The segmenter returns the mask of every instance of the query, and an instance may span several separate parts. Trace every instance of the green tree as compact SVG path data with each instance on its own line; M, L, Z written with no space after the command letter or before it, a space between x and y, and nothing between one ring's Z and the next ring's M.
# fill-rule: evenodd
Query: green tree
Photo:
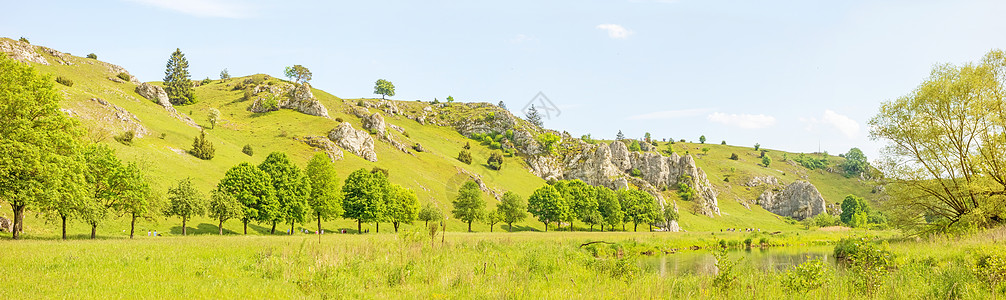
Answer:
M503 153L499 150L494 150L494 151L490 153L490 157L487 159L487 163L490 168L496 170L501 170L503 162Z
M635 140L633 140L631 144L630 144L628 148L630 151L637 152L642 151L641 146L639 142Z
M137 218L153 219L153 213L158 206L158 197L151 190L146 179L143 175L138 165L134 162L130 162L120 170L121 186L119 192L119 196L121 200L115 209L130 217L130 239L134 237Z
M869 164L866 157L863 153L859 148L852 148L844 155L843 155L846 160L841 166L845 173L846 177L857 176L867 171L869 166Z
M26 209L42 207L50 196L51 187L57 186L67 178L62 175L83 168L82 161L75 156L80 149L77 139L84 133L77 126L77 121L59 110L59 102L62 97L53 87L51 76L40 75L31 65L12 60L0 52L0 119L0 200L6 201L13 210L12 238L19 239L23 230L23 219Z
M458 195L452 203L454 208L451 214L458 219L468 223L468 231L472 233L471 226L472 222L482 219L485 214L485 210L486 202L480 189L478 184L470 180L463 184L459 190Z
M296 83L301 84L309 82L312 78L312 74L309 69L301 65L286 66L284 70L284 75L288 78Z
M646 142L650 142L651 140L651 134L649 132L645 132L644 137L644 141Z
M451 103L454 102L454 98L451 96L449 96L446 98L447 102L447 103Z
M182 218L182 234L187 235L187 220L194 216L200 216L205 214L206 203L203 197L194 186L189 178L187 178L179 181L177 186L173 187L168 190L168 206L164 212L165 216L177 216Z
M210 108L209 110L207 119L210 124L210 128L213 129L215 128L215 124L216 124L221 114L219 110L215 108Z
M544 185L534 191L528 199L528 212L534 216L545 225L543 230L547 231L548 223L553 221L558 222L567 219L571 212L570 208L560 192L556 188L551 185Z
M395 88L392 82L388 81L384 79L378 79L375 83L374 94L378 94L382 95L382 100L387 96L395 96Z
M341 192L338 186L339 182L336 173L335 164L324 154L318 153L309 161L305 169L305 173L309 180L312 188L309 203L314 213L318 223L318 231L321 232L321 224L322 220L330 220L341 216L343 212L341 200Z
M496 210L501 214L501 221L508 224L508 231L512 231L512 223L524 220L527 216L526 205L524 200L517 194L511 191L507 191L502 196L501 200L497 205Z
M766 167L769 167L772 161L772 160L768 155L764 155L761 160L763 165Z
M702 136L700 136L699 140L701 144L704 144L706 140L706 138L703 134Z
M196 157L204 160L208 160L212 159L215 155L215 150L212 142L207 139L206 135L204 130L201 130L200 135L195 138L193 144L193 148L188 152L192 155Z
M166 65L164 81L164 89L170 101L173 105L183 105L196 103L196 98L188 69L189 63L180 49L176 49L171 55Z
M598 210L598 205L596 193L596 189L577 178L577 180L561 181L555 185L556 189L562 194L568 205L571 211L569 218L565 220L572 224L574 219L578 219L583 222L589 224L592 231L594 225L601 222L601 216ZM572 230L572 225L569 229Z
M483 219L490 228L490 232L493 232L493 227L498 223L502 221L502 216L498 209L491 209L485 213L485 215Z
M223 235L223 225L226 220L243 218L244 208L241 202L231 195L215 188L211 193L208 211L209 216L218 222L219 235Z
M543 123L541 115L532 103L525 113L525 119L530 123L535 126L539 127L543 127Z
M842 212L839 219L850 227L856 228L865 226L867 222L867 217L870 212L868 205L864 199L850 194L846 196L841 204Z
M293 234L295 223L302 223L306 220L310 207L307 200L310 196L312 188L309 180L297 166L293 164L284 152L272 152L258 167L269 175L279 206L279 214L273 217L271 233L275 233L276 224L282 220L290 224L289 234Z
M472 157L470 151L466 150L462 150L459 154L458 156L458 160L462 162L470 165L472 161Z
M90 202L80 210L82 217L91 227L91 239L96 238L96 229L100 222L104 220L113 212L127 201L125 195L129 190L129 180L123 164L115 155L114 151L109 146L102 144L94 144L85 149L85 153L87 168L86 175L87 181L90 186Z
M343 217L357 220L358 224L358 232L362 234L362 223L367 222L377 221L382 217L384 208L383 201L384 186L380 181L379 175L369 172L365 169L361 168L351 173L347 178L342 188L343 198Z
M39 205L45 214L51 218L61 220L62 237L63 241L67 239L67 221L72 217L76 216L83 205L86 205L86 200L89 196L88 184L84 175L86 171L83 154L71 157L76 160L66 166L68 171L60 174L59 180L58 184L54 185L51 190L52 194L48 197Z
M537 142L541 145L545 152L549 154L555 154L555 145L559 142L561 138L557 135L551 132L547 132L537 135L536 138Z
M598 223L601 225L601 231L604 231L604 225L609 225L609 229L612 229L616 226L621 223L624 217L624 212L619 201L618 196L614 191L602 186L597 186L595 192L597 196L598 210L601 216L601 222Z
M624 135L620 129L616 135L616 141L619 141L625 139Z
M436 206L432 203L427 203L419 212L417 216L417 220L424 221L424 227L429 227L429 221L437 222L443 220L444 217L442 211Z
M419 209L418 199L414 191L405 188L398 185L391 185L388 191L391 201L387 204L386 215L388 220L392 223L396 233L398 232L399 226L401 223L410 224L416 219Z
M637 232L638 224L649 224L656 221L656 216L660 216L661 212L656 203L656 199L648 193L638 190L623 190L619 192L620 203L625 213L625 218L634 224L633 230Z
M273 220L279 213L279 205L276 199L274 188L269 174L248 163L241 163L227 171L217 186L217 189L237 199L242 205L243 210L241 219L244 226L244 234L246 234L249 221L265 222Z
M225 81L231 78L231 76L230 76L227 68L225 68L220 72L219 76L222 81Z

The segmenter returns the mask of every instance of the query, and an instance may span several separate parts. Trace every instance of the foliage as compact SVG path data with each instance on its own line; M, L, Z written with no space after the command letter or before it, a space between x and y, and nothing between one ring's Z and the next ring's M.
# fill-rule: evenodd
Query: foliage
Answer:
M462 150L459 154L457 158L460 161L466 164L471 164L472 162L472 156L470 151L466 150Z
M699 137L699 140L701 144L704 144L706 140L706 137L703 135Z
M634 231L636 231L639 224L650 224L656 221L658 217L661 217L662 212L659 207L654 196L646 192L638 190L622 190L618 193L621 206L625 213L625 219L634 224Z
M551 132L545 132L547 133L540 134L536 136L536 139L543 148L545 152L555 154L555 145L559 142L560 138L559 136Z
M819 159L805 155L805 154L801 153L793 160L808 169L814 170L817 169L826 169L829 163L826 157Z
M616 141L624 140L626 138L620 129L616 135Z
M635 140L633 140L631 144L630 144L628 148L630 151L637 152L642 151L641 146L639 142Z
M373 173L362 168L351 173L346 179L342 189L343 197L343 217L357 220L359 230L359 223L376 221L383 218L384 208L383 199L387 180L381 172Z
M382 100L387 96L395 96L395 88L392 82L388 81L384 79L378 79L375 83L374 94L378 94L382 95Z
M215 128L215 126L220 117L221 113L218 109L214 108L210 108L208 112L208 115L207 120L210 124L211 129Z
M303 223L306 219L309 210L308 199L311 196L312 188L310 180L289 158L284 152L274 152L269 154L266 158L258 167L270 176L271 181L279 206L279 214L274 216L273 222L284 221L292 226L295 223Z
M273 219L279 212L279 205L276 198L270 175L258 168L248 163L242 163L228 170L218 184L217 189L237 199L243 205L242 221L245 225L245 234L247 234L247 225L249 221L265 222Z
M517 194L511 191L507 191L502 196L501 201L496 205L496 210L500 215L501 221L508 224L510 230L512 231L512 223L523 221L527 216L527 206L524 200Z
M215 189L211 191L208 209L208 216L219 222L218 226L219 234L223 235L223 225L226 220L243 218L244 208L241 202L231 195L218 189Z
M113 138L122 144L127 146L132 145L133 140L135 136L135 132L132 130L128 130L124 132L120 135Z
M804 262L794 267L786 272L782 285L791 291L799 293L805 293L823 287L829 283L829 278L830 272L825 262L820 259L813 259Z
M249 156L252 156L254 151L253 150L252 146L250 144L246 144L242 149L242 153L243 153Z
M543 123L541 114L538 111L536 107L532 104L525 113L525 119L530 123L535 126L539 127L543 127Z
M612 229L621 223L624 218L624 211L623 211L617 194L612 190L602 186L597 186L595 189L595 193L597 198L598 210L601 216L601 223L600 221L602 232L605 224L607 225Z
M215 155L215 150L212 142L207 139L206 135L204 130L200 130L200 135L195 138L193 144L193 148L188 152L192 155L196 157L204 160L208 160L212 159Z
M545 225L546 232L548 222L556 222L568 219L572 212L569 206L561 193L556 188L551 185L545 185L535 190L528 199L528 212L534 216Z
M24 37L20 37L19 40L21 42L26 44L30 44L29 40L28 39Z
M131 79L129 74L125 72L121 72L116 75L118 78L128 82Z
M96 54L94 53L88 53L90 54L86 55L86 58L90 59L94 59L97 60L98 58Z
M443 220L444 218L443 212L436 206L431 202L425 205L419 212L417 216L417 220L424 221L428 226L430 222L438 222Z
M717 273L714 277L713 282L713 286L722 292L726 293L736 285L738 280L737 275L734 269L739 261L740 260L733 260L729 259L726 248L721 248L717 250L713 250L714 257L716 258L716 263Z
M576 219L588 224L592 227L597 224L602 222L602 217L598 209L598 203L595 188L578 179L561 181L557 182L554 186L562 195L563 199L567 202L570 212L567 219L562 220L571 223Z
M856 288L869 294L873 294L883 283L884 278L895 265L894 256L885 246L879 246L863 238L851 238L840 241L835 248L835 254L836 258L844 259L849 265L850 272L854 275L854 284Z
M842 212L839 219L850 227L857 228L865 226L867 222L867 216L870 212L868 205L864 199L850 194L846 196L841 204Z
M846 160L839 166L844 170L846 178L847 177L857 176L864 173L868 171L869 165L867 158L859 148L852 148L845 154L843 156Z
M387 191L387 195L389 200L386 204L386 211L385 216L388 221L392 222L397 233L400 223L411 224L416 219L419 209L418 199L414 191L407 189L392 183Z
M68 87L72 87L74 84L73 80L70 79L62 76L57 76L55 80L56 82Z
M663 217L666 222L677 221L679 217L679 213L676 211L674 206L669 204L665 204L663 211Z
M170 101L173 105L184 105L196 103L196 98L188 69L189 63L180 49L176 49L171 55L166 65L165 76L163 80L164 84L164 89Z
M230 76L227 68L224 68L219 74L219 76L220 80L225 81L231 78L231 76Z
M756 143L754 146L754 150L757 151L759 150L761 146L760 143Z
M454 98L451 96L449 96L446 98L447 102L447 103L451 103L454 102Z
M688 183L692 182L691 177L687 175L683 175L678 179L678 183L677 185L679 190L678 194L681 199L685 201L690 201L695 199L699 196L698 192L691 187Z
M735 153L731 153L730 157L729 158L729 159L734 160L739 160L739 156Z
M310 183L311 189L309 200L308 202L317 220L330 220L340 217L343 213L343 209L341 201L341 193L334 163L330 160L326 154L318 153L310 160L305 168L305 174Z
M634 168L630 170L630 176L635 177L642 177L643 174L642 173L638 168Z
M591 134L586 134L581 136L581 140L589 144L596 144L598 140L592 139Z
M471 223L482 219L485 213L485 208L486 204L478 184L474 181L468 180L460 188L457 196L452 202L453 205L452 216L460 220L468 223L468 231L471 232Z
M979 254L973 267L973 271L977 277L986 283L992 286L998 286L1006 281L1006 256L1001 253L992 253L990 254Z
M312 74L309 69L301 65L286 66L284 70L284 75L295 82L301 84L309 82L312 78Z
M761 161L763 166L768 167L769 167L772 161L771 157L767 155L766 155L762 157Z
M503 162L503 154L500 150L496 150L492 152L491 152L490 156L487 161L488 166L492 169L497 170L501 170Z
M484 214L483 220L489 227L491 233L496 224L502 221L502 217L500 213L497 209L491 209Z
M178 182L177 186L173 187L168 190L168 205L164 212L165 216L177 216L182 218L182 232L184 236L187 231L185 224L191 217L205 215L206 205L205 200L199 192L195 188L190 178L186 178Z

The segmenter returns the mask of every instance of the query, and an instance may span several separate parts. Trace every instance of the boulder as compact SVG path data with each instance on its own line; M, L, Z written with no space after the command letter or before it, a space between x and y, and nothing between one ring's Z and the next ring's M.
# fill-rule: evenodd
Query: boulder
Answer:
M329 116L327 109L318 101L314 97L309 84L308 83L304 83L289 91L287 100L279 104L283 108L292 109L305 114L328 118Z
M141 138L149 134L148 130L136 116L128 111L101 98L91 98L90 100L103 108L107 109L107 113L97 113L94 118L103 121L108 124L113 126L117 125L121 131L133 131L135 135L135 138Z
M366 131L354 129L351 124L347 122L343 122L336 128L329 132L328 136L336 145L369 161L376 162L378 158L374 148L374 140Z
M378 113L374 113L362 119L362 125L364 129L373 130L377 132L379 136L384 136L387 134L386 129L386 124L384 118Z
M344 157L343 151L334 143L329 139L325 137L321 136L307 136L303 138L303 142L312 147L316 148L325 152L332 162L334 162L337 160L342 160Z
M757 203L767 210L778 215L791 217L798 220L813 217L821 213L826 212L827 204L819 192L814 185L806 181L800 180L787 185L781 192L777 192L772 189L768 189L758 197Z
M763 185L767 185L774 186L779 185L779 182L777 178L773 176L757 176L748 180L744 185L748 187L754 187Z
M12 221L4 217L0 217L0 232L11 232L12 230L12 225L13 227Z
M297 85L287 83L278 85L257 85L251 88L253 96L258 96L248 110L257 113L261 113L283 109L291 109L305 114L329 118L328 110L319 102L314 97L309 84L306 83ZM275 101L275 105L265 105L270 101Z
M166 108L172 106L165 91L162 87L153 85L146 83L141 83L136 87L135 92L141 96L158 104Z

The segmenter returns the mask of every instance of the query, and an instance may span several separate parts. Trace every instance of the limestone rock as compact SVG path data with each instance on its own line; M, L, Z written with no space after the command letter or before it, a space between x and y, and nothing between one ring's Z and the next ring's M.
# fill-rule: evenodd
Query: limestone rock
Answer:
M141 138L149 134L148 130L135 115L120 107L99 98L90 98L91 101L107 109L109 113L99 114L94 117L97 119L101 119L111 125L118 125L119 129L124 132L130 130L134 132L136 138Z
M172 106L167 95L165 91L162 87L153 85L146 83L142 83L136 87L135 92L141 96L158 104L166 108Z
M0 232L11 232L12 230L12 221L4 217L0 217Z
M424 152L426 151L424 147L419 143L417 143L412 147L414 151L420 152Z
M622 171L629 170L633 167L629 158L629 150L625 144L619 141L614 141L609 145L611 152L612 160L612 164L617 168Z
M800 180L787 185L782 191L777 193L773 190L769 189L764 192L758 197L757 202L765 209L778 215L791 217L800 220L815 216L826 211L827 204L815 186L809 182Z
M774 186L779 185L778 177L770 176L756 176L747 181L744 186L750 187L754 187L763 185L767 185Z
M386 124L383 117L378 113L374 113L362 119L362 125L364 129L373 130L377 132L379 136L385 136L387 132L386 131Z
M284 109L291 109L305 114L329 118L328 110L319 102L314 97L309 84L305 83L300 85L286 84L277 85L257 85L252 88L252 95L257 96L255 100L248 110L257 113L262 113Z
M374 140L366 131L354 129L351 124L347 122L343 122L336 128L329 132L328 137L340 147L369 161L376 162L378 158L374 148Z
M319 136L307 136L303 138L303 142L308 145L321 150L325 152L332 162L334 162L337 160L342 160L344 157L343 151L334 143L329 139L325 137Z
M327 109L314 97L309 84L307 83L303 83L290 91L286 102L279 103L282 108L292 109L305 114L328 118L329 116Z
M41 55L36 51L34 46L16 40L0 39L0 52L7 53L10 58L23 62L37 63L44 65L49 65L50 63Z

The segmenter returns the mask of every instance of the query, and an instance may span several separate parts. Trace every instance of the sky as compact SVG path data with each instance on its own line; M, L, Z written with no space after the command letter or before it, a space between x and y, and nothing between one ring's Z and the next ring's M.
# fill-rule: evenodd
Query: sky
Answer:
M910 93L938 63L960 64L979 60L988 50L1006 47L1006 1L711 1L701 0L547 1L324 1L151 0L21 1L0 1L6 12L0 20L0 36L29 39L33 43L81 56L94 52L101 60L121 65L143 81L161 81L169 54L178 47L186 54L194 79L217 78L225 67L233 77L261 73L281 77L284 66L300 64L313 71L312 85L343 98L377 97L372 88L377 78L392 81L396 87L394 99L428 101L450 97L463 102L502 102L518 116L532 100L550 110L544 126L579 136L612 139L620 129L628 138L640 138L648 131L654 138L696 141L704 134L710 143L750 146L758 143L767 148L798 152L844 153L859 146L871 160L879 157L884 140L870 140L868 122L882 103Z

